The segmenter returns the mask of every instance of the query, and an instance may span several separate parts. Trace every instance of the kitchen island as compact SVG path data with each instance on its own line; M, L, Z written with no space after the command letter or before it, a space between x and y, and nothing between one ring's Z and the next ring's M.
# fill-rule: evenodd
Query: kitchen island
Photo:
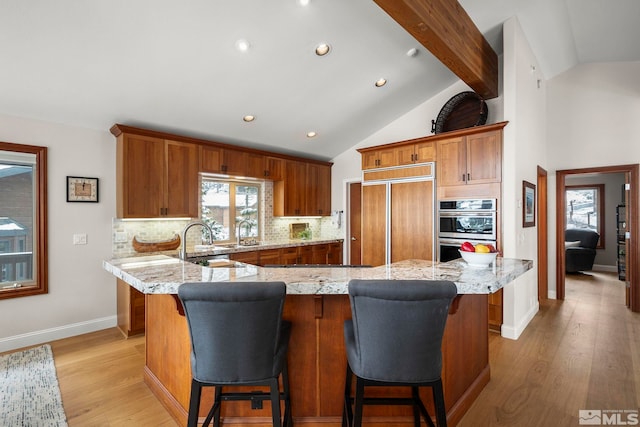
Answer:
M144 370L145 381L180 425L186 425L190 386L190 344L186 321L177 294L178 285L188 282L217 281L283 281L288 285L283 317L293 323L288 355L290 376L292 411L295 423L310 426L341 426L344 377L346 365L342 323L351 316L347 288L348 280L355 279L433 279L455 281L459 293L451 307L443 340L443 382L449 426L456 425L490 379L487 318L487 297L532 268L531 261L498 258L493 265L482 269L472 268L461 260L439 263L417 260L410 260L373 268L347 268L333 267L311 268L264 268L238 263L221 268L204 267L162 255L109 260L102 264L107 271L145 294L146 316L146 364ZM229 402L222 407L226 425L270 425L270 408L253 409L245 402ZM366 408L365 423L369 425L388 426L412 425L413 421L410 408L382 407ZM429 388L423 390L423 397L433 415ZM203 396L203 402L211 402L213 396L209 393ZM205 415L209 407L202 405L201 416Z

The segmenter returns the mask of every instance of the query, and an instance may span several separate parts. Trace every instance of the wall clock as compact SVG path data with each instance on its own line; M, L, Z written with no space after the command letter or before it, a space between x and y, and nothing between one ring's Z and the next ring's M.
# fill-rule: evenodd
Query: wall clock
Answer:
M67 176L67 202L98 202L98 185L99 179L97 178L79 177Z

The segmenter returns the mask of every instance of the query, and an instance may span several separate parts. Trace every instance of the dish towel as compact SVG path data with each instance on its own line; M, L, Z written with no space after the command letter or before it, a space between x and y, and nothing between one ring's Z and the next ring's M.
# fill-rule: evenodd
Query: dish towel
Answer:
M342 213L343 211L334 210L331 215L331 219L332 225L339 229L341 228L342 217Z

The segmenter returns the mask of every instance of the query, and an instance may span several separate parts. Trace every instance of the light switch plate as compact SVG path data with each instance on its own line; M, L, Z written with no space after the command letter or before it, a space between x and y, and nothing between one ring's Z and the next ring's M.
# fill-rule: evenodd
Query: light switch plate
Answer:
M87 243L87 234L83 233L78 233L80 234L74 234L73 237L73 244L76 245L86 245Z

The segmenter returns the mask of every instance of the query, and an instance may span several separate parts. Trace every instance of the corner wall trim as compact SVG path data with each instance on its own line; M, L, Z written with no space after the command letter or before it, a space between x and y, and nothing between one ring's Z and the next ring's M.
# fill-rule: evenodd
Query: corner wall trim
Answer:
M531 308L523 319L521 323L516 327L505 327L504 324L501 328L501 336L513 340L517 340L522 333L533 318L539 310L539 302L536 302Z
M0 338L0 352L4 352L57 340L113 327L117 326L117 316L109 316L105 317L61 326L27 333L4 338Z

